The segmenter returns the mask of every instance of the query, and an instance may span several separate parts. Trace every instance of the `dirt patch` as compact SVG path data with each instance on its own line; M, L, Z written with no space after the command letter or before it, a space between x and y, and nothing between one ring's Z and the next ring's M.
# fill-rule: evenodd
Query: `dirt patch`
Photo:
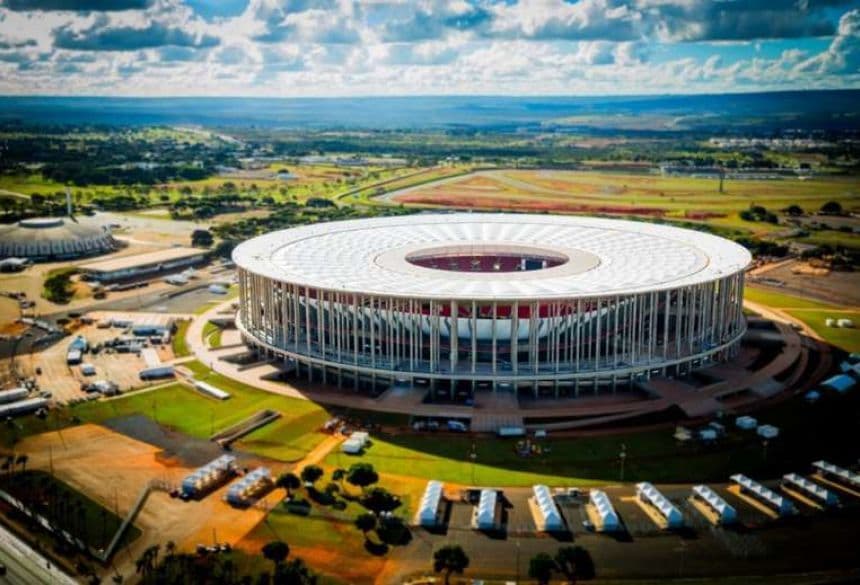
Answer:
M554 200L540 200L523 198L511 196L507 197L486 196L473 193L445 193L429 194L413 193L399 196L395 199L400 203L483 209L515 209L524 211L574 213L597 213L627 215L637 215L653 217L662 217L667 214L664 209L633 206L620 206L590 205Z

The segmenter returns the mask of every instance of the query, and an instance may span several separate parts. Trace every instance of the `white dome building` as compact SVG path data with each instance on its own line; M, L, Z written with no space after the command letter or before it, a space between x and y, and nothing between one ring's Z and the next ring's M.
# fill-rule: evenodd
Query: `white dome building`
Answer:
M65 217L25 219L11 225L0 225L0 258L25 258L36 261L61 260L107 253L119 248L119 243L113 237L109 229L88 217L82 217L76 220Z

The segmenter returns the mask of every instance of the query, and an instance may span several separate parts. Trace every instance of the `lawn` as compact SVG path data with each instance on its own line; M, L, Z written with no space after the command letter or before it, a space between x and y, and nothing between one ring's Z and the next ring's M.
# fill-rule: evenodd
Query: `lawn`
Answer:
M191 322L190 320L177 321L177 327L172 339L172 347L175 357L185 357L190 355L191 353L186 340L186 334Z
M828 308L837 308L836 306L823 302L799 297L775 291L747 286L744 291L744 295L745 299L774 308L779 309L790 308L795 309L815 309L824 310Z
M208 339L210 348L217 348L221 347L221 339L222 329L210 320L204 326L202 333L202 338L204 342Z
M230 393L232 398L222 401L207 397L183 384L175 383L155 390L131 393L117 399L91 402L72 407L70 412L84 422L100 423L111 418L137 414L144 414L173 429L198 438L208 438L215 432L237 423L263 409L273 409L283 414L279 420L254 432L235 444L235 448L286 461L299 460L325 437L316 431L329 416L325 410L310 401L286 397L251 388L231 381L216 374L200 377L211 384Z
M49 518L52 523L64 529L97 550L106 548L122 522L120 518L82 493L75 490L46 472L30 470L3 476L0 486L33 510ZM131 525L125 534L123 542L129 543L140 535L140 530Z
M860 352L860 331L856 327L860 322L860 312L854 311L843 311L837 312L815 309L790 309L785 311L792 316L804 322L830 344L849 352ZM838 319L843 317L851 320L855 323L855 328L847 328L827 327L825 321L829 318Z
M670 428L632 432L620 435L573 438L550 438L540 443L551 447L551 452L526 458L515 453L515 440L444 435L373 435L372 444L362 456L349 456L338 453L330 453L325 460L326 465L346 467L357 461L370 462L379 472L464 484L507 486L528 486L538 482L554 486L599 485L617 482L620 478L619 454L622 444L626 446L625 481L679 482L724 481L730 474L740 472L768 477L791 471L793 467L804 468L815 458L832 456L836 460L854 457L850 435L860 411L860 396L846 398L832 397L811 408L799 397L758 411L758 419L782 428L780 439L769 446L767 460L759 439L753 434L730 429L727 437L714 446L677 444ZM474 468L469 456L474 443L477 456ZM814 444L804 440L812 434L818 438Z

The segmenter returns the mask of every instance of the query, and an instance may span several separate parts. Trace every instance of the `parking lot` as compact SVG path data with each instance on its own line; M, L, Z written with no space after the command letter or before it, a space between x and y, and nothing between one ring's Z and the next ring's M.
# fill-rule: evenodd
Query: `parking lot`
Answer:
M146 385L139 379L139 373L146 365L142 357L134 353L119 353L106 348L96 353L84 353L82 363L94 365L95 374L88 376L82 375L80 365L67 365L67 353L69 344L74 337L70 336L39 352L19 355L17 359L25 376L35 376L41 390L51 392L53 400L63 403L87 398L88 394L82 389L82 385L99 380L106 380L117 385L121 392ZM107 312L97 311L85 315L93 322L79 328L75 335L84 336L91 348L127 334L128 327L99 328L99 323L111 319L117 319L126 324L139 325L166 325L174 320L190 317L184 314ZM161 345L149 343L163 363L174 359L170 343Z

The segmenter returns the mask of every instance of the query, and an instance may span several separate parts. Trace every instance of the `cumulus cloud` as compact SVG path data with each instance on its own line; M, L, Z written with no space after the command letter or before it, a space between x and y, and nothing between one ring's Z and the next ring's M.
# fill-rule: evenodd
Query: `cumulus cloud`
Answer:
M688 92L803 87L860 87L858 36L860 13L855 0L505 0L249 0L223 12L204 10L205 0L0 0L0 93L114 93L276 95L503 93L539 94Z
M220 41L218 37L207 32L208 25L198 18L187 7L170 0L160 0L145 11L136 11L117 15L101 13L81 19L76 19L54 30L54 46L61 49L92 51L128 51L165 46L207 48L217 46Z
M152 5L153 0L4 0L0 5L14 11L118 11L144 9Z
M839 22L838 31L827 50L797 65L797 71L814 71L820 73L860 73L860 9L855 9L843 15Z

